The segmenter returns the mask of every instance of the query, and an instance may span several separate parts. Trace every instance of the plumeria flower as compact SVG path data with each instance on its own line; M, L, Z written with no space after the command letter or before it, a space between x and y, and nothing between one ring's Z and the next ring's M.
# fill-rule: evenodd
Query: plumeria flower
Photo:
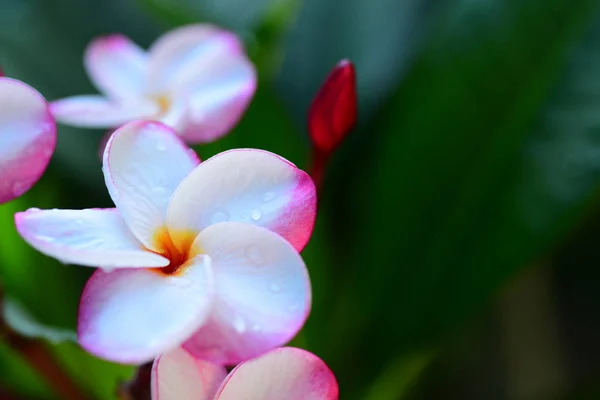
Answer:
M227 375L225 368L208 362L196 359L182 349L176 349L156 359L153 365L151 380L152 400L316 400L338 400L338 385L334 375L324 362L315 355L304 350L290 347L285 347L273 350L259 357L240 364Z
M197 356L221 364L234 364L286 343L302 328L310 308L311 294L307 272L299 253L311 235L316 209L315 186L308 175L277 155L262 150L244 149L224 152L200 164L195 153L184 145L171 129L157 122L139 121L127 124L115 132L107 144L103 160L105 181L116 208L76 210L29 210L14 216L18 231L27 242L41 252L67 263L103 267L92 275L82 294L78 322L78 340L83 347L97 356L121 363L143 363L181 344Z
M0 69L0 203L4 203L21 196L33 186L44 173L54 151L56 143L56 126L46 101L35 89L20 81L3 76Z
M156 41L147 52L138 46L125 36L116 34L99 38L91 42L84 55L84 63L89 76L102 95L82 95L51 102L52 113L59 122L81 127L106 128L115 128L127 122L140 119L156 120L174 128L188 143L201 143L214 141L228 132L238 121L250 102L256 87L256 74L253 64L248 60L242 43L234 34L211 25L199 24L183 27L170 31Z

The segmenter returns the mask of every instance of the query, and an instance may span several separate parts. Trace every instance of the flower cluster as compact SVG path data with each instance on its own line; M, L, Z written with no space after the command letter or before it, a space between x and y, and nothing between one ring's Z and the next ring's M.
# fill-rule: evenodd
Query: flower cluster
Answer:
M232 129L252 99L256 85L256 72L236 35L210 25L191 25L168 32L145 51L124 36L113 35L93 40L84 55L85 66L94 84L104 95L81 95L47 103L41 95L22 82L0 76L0 203L11 200L27 191L43 173L56 146L56 121L83 127L112 128L101 154L106 187L116 207L105 209L63 210L30 209L15 215L16 228L25 241L42 253L67 263L96 268L82 292L78 320L78 343L91 354L115 362L139 365L153 360L152 398L163 399L337 399L338 391L334 375L319 358L303 350L284 347L302 328L311 308L311 289L307 270L299 254L310 239L316 214L316 188L310 176L278 155L258 149L231 149L202 162L186 144L214 141ZM332 73L311 107L309 127L316 153L329 157L355 123L356 105L353 65L344 61ZM237 365L228 376L224 366Z

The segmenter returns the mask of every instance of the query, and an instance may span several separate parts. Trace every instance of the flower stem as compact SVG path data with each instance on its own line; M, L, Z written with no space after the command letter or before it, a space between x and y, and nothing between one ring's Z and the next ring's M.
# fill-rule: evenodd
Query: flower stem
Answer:
M148 363L139 366L135 376L128 382L127 382L120 387L118 393L118 398L121 400L151 400L151 379L152 363Z
M36 371L62 399L69 400L85 400L90 398L83 393L77 384L67 375L48 350L45 344L40 341L20 336L4 323L0 323L0 335L4 341L28 363L30 367Z

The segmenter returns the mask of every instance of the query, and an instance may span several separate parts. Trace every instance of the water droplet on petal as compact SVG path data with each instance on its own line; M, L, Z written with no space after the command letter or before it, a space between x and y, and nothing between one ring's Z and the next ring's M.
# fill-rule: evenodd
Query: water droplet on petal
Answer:
M247 328L245 320L242 317L238 316L237 316L233 322L234 327L237 332L239 333L243 333L245 332Z
M211 222L214 224L227 221L229 219L229 215L226 212L222 211L218 211L214 213L211 218Z
M166 150L166 146L165 145L162 141L158 141L156 145L156 149L161 152Z
M29 212L37 212L41 211L41 209L34 207L30 208L26 211Z
M274 192L265 192L262 196L262 201L265 202L269 202L274 200L277 196L278 195Z
M252 326L252 330L256 332L259 332L261 330L261 326L259 324L255 324Z
M75 220L76 224L81 225L83 225L85 221L82 219L80 218Z
M154 186L154 191L158 194L162 194L166 193L166 188L161 186L156 186L155 188Z
M271 292L278 293L281 289L279 285L274 283L273 283L269 285L269 288Z
M260 265L264 263L264 259L261 251L259 247L255 245L249 245L245 250L245 255L248 260L252 263L256 265Z
M104 266L100 268L106 273L110 273L114 271L116 269L113 267L108 266Z
M298 310L300 308L298 304L292 304L287 307L289 308L287 308L289 312L293 312Z
M251 218L256 221L260 220L261 216L262 218L262 213L261 211L257 209L253 209L251 212Z

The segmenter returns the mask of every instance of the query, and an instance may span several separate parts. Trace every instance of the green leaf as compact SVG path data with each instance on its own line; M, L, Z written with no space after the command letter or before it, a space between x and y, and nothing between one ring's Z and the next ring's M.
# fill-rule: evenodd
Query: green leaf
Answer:
M38 321L21 305L19 301L5 295L2 302L2 314L3 322L7 324L10 328L23 337L46 340L51 343L56 344L67 341L76 342L77 340L76 332L74 330L59 328L42 324Z
M392 359L424 346L429 346L479 308L512 275L546 250L578 222L587 202L600 185L600 172L593 156L598 154L598 121L590 114L600 106L592 89L597 67L589 64L600 50L600 40L581 41L590 31L598 1L571 2L566 0L538 1L528 0L480 1L456 0L447 10L405 78L398 93L369 130L370 135L359 138L331 176L338 185L325 205L332 214L336 263L320 266L336 270L336 301L308 331L308 339L331 365L352 398L360 398L365 384ZM362 356L360 366L351 361L358 353ZM582 118L582 110L589 110L588 118Z
M0 340L0 385L3 389L7 387L10 393L14 393L29 399L56 399L57 397L47 383L31 368L29 364L22 359L9 345Z
M119 385L131 379L135 371L134 367L115 364L96 358L82 350L76 343L65 342L50 348L57 361L65 370L69 374L77 381L86 392L91 394L95 400L114 400Z
M73 328L75 324L79 294L86 277L89 272L82 268L64 265L57 261L39 253L28 245L17 233L14 222L14 214L32 207L45 208L53 208L60 205L61 193L66 189L53 179L50 174L46 174L25 196L0 206L0 248L7 249L0 260L0 276L4 290L8 295L17 299L34 315L35 319L46 325L69 328Z

